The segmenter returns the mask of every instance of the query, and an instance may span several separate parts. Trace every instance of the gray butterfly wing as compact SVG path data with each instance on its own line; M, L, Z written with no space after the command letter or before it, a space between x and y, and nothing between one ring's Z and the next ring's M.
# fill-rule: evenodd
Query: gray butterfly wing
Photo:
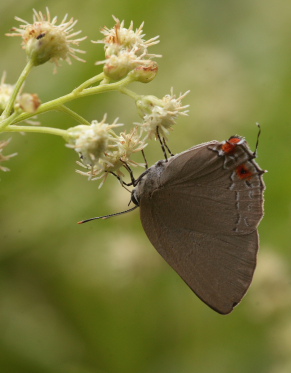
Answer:
M256 259L259 243L257 227L263 215L262 204L262 194L264 186L261 176L262 171L251 158L246 144L242 144L237 152L242 151L241 155L232 159L226 156L218 156L218 151L221 143L214 141L193 148L172 158L159 173L158 188L153 180L156 176L154 171L149 173L140 192L140 208L141 220L145 231L153 245L166 261L170 264L201 300L219 313L226 314L232 311L234 306L239 303L250 285L256 265ZM244 179L237 171L242 164L253 173L250 178Z

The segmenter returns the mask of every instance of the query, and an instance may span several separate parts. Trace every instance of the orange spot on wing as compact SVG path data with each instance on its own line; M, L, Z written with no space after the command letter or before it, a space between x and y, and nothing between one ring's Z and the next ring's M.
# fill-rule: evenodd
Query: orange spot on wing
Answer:
M222 145L222 149L225 153L229 154L233 153L238 143L239 143L243 140L241 138L237 137L232 137Z
M238 166L236 170L237 174L238 175L240 179L250 179L253 175L253 173L243 164L239 166Z

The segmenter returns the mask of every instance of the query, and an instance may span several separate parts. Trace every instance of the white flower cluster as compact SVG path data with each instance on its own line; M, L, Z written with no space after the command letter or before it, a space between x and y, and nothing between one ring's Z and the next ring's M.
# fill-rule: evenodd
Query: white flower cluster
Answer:
M136 152L142 152L147 145L146 139L157 138L165 144L169 134L179 115L187 115L189 105L182 105L182 100L188 92L175 97L173 90L161 99L154 96L141 96L128 89L127 85L132 81L149 82L154 79L158 71L158 64L151 59L162 56L155 54L149 54L148 48L159 43L158 35L146 41L142 23L135 31L132 21L127 29L124 22L113 16L115 23L113 28L104 27L101 32L105 38L96 42L104 44L105 60L96 64L104 64L102 73L88 80L81 85L81 89L73 91L75 98L82 95L105 92L112 85L114 90L119 90L134 99L140 115L144 121L128 132L123 132L118 135L114 132L114 128L121 126L117 119L111 124L106 123L106 114L101 121L92 121L91 125L83 124L64 130L50 128L42 129L44 133L58 134L66 139L68 146L80 154L81 160L80 164L88 170L78 172L92 179L106 179L109 173L113 173L122 182L123 175L122 168L130 172L130 166L142 165L131 158ZM22 45L28 57L28 69L23 76L33 67L50 61L56 64L62 59L70 63L70 57L83 61L75 53L86 53L73 47L82 41L87 37L75 38L81 31L73 32L73 28L78 22L72 18L67 21L67 14L57 26L57 17L52 18L47 7L46 14L33 10L33 21L32 25L18 17L14 17L22 23L18 28L14 27L8 36L20 36L22 40ZM3 75L0 85L0 111L4 119L21 108L26 113L39 113L43 106L37 94L21 94L22 85L17 82L15 86L5 84L5 75ZM62 109L80 119L80 123L89 123L63 105ZM0 154L7 143L0 144ZM0 160L8 160L11 156L6 157L2 156ZM13 131L19 131L18 126L13 126ZM53 104L57 105L57 98ZM69 93L68 98L73 99ZM31 128L25 128L28 132ZM98 81L100 86L95 85Z
M128 75L129 72L134 71L135 73L135 80L139 80L143 82L147 82L153 79L158 71L158 64L150 59L161 55L151 54L148 53L148 47L159 43L159 35L146 41L142 38L146 35L143 32L143 22L140 27L134 31L132 21L128 29L124 27L124 21L120 22L119 19L113 16L116 23L112 29L105 27L101 32L105 35L105 39L95 42L104 44L106 60L102 61L99 61L95 64L104 64L103 71L107 78L114 81L118 81Z
M176 122L178 115L188 115L188 110L184 110L190 106L188 105L182 105L182 99L190 92L188 91L183 94L180 94L178 98L174 95L172 88L170 95L165 95L161 100L154 96L142 96L136 103L140 113L140 115L143 119L143 123L139 123L140 126L142 126L143 130L148 133L149 138L157 137L158 134L167 141L169 131Z
M182 105L182 99L189 93L180 94L177 99L172 90L171 93L160 99L154 96L142 96L136 103L141 115L143 118L143 123L138 123L129 133L123 132L118 135L113 131L114 127L122 126L122 124L117 124L117 118L112 125L106 124L106 114L101 122L93 121L91 126L81 125L72 128L68 130L69 138L69 147L74 148L81 156L81 165L90 170L85 172L77 171L93 180L103 178L102 186L109 173L114 173L121 181L124 175L120 169L123 167L142 165L130 159L132 155L144 149L147 146L146 139L161 136L165 141L171 128L176 122L178 115L187 115L189 105Z
M101 122L94 120L90 126L81 125L68 129L69 138L67 146L76 150L80 155L81 160L80 165L90 170L88 171L77 171L92 180L103 179L100 188L106 179L109 173L115 173L121 180L124 175L120 169L124 166L133 166L142 165L130 159L133 154L142 150L146 147L145 141L141 139L141 131L136 127L132 129L129 133L123 132L118 135L113 131L113 127L118 127L123 125L117 123L117 118L112 125L106 124L106 114Z

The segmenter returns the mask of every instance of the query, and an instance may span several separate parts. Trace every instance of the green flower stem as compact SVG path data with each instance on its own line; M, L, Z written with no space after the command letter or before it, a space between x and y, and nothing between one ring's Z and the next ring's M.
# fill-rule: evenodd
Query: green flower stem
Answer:
M34 66L31 60L29 60L24 68L15 85L14 90L6 107L1 116L1 118L5 119L10 116L10 115L12 111L18 94L29 74Z
M62 105L58 107L57 110L65 113L69 115L79 123L87 125L91 125L91 123L89 122L84 118L78 114L74 111L70 109L64 105Z
M127 95L132 98L136 101L139 99L140 99L141 95L140 95L129 89L125 87L119 89L120 91L121 92Z
M24 126L10 125L9 127L5 129L5 132L31 132L38 133L55 135L60 136L66 139L69 137L67 131L61 129L48 127L32 126Z
M81 91L89 86L91 86L96 83L104 79L105 76L103 72L86 81L76 88L75 88L73 92L78 93L76 92L81 92Z
M82 97L99 93L103 93L104 92L117 90L121 91L122 89L123 88L135 80L130 76L128 76L123 79L117 82L106 84L102 84L96 87L92 87L85 89L81 92L80 93L80 97Z
M16 118L18 118L19 113L16 111L12 113L7 119L3 121L1 120L2 118L0 120L0 132L2 132L1 130L6 127L15 122Z
M78 98L106 92L120 90L130 83L134 80L128 76L127 77L117 82L96 86L98 87L92 87L85 89L80 92L73 91L66 95L45 103L40 106L36 112L32 113L23 113L18 116L13 122L15 124L21 122L30 118L36 115L38 115L48 111L54 110L58 110L60 106L68 102ZM0 125L0 129L6 127L8 123L4 122Z

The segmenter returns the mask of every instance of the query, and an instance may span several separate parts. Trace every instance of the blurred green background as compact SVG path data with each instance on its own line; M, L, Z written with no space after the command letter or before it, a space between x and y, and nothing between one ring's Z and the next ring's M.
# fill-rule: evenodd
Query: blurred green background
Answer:
M266 188L265 217L260 226L261 247L254 281L242 304L229 316L218 315L199 300L151 246L141 227L138 211L109 220L77 225L78 220L126 209L130 197L112 177L100 191L97 184L75 173L77 154L65 147L61 138L36 134L14 135L6 153L19 152L7 165L12 172L0 174L0 373L118 373L246 373L289 373L291 369L291 218L290 160L291 156L291 2L284 0L194 0L166 1L106 0L20 1L0 2L1 58L1 71L7 70L7 83L14 83L25 63L25 55L20 46L20 39L3 35L19 23L13 19L15 15L32 22L32 8L44 11L47 4L53 16L58 15L60 21L66 12L79 20L76 30L81 29L88 38L79 48L87 50L86 65L76 61L70 66L63 62L56 75L52 75L53 65L49 63L35 69L26 83L25 91L38 93L43 102L64 94L101 70L93 62L103 59L103 47L89 42L101 38L100 28L105 25L113 27L112 14L138 27L143 20L147 39L160 34L161 43L149 50L153 53L162 54L156 79L148 85L135 84L130 87L138 93L165 96L173 85L176 93L192 90L183 103L191 105L189 117L181 117L171 136L169 145L175 154L203 141L223 140L235 134L245 136L254 150L257 134L256 121L262 125L258 164L269 171L265 176ZM130 128L139 118L133 102L127 97L114 92L73 102L69 106L90 120L101 120L105 112L111 122L117 117ZM65 114L49 113L38 118L45 125L67 128L76 125ZM146 150L150 165L163 157L157 143L152 142Z

